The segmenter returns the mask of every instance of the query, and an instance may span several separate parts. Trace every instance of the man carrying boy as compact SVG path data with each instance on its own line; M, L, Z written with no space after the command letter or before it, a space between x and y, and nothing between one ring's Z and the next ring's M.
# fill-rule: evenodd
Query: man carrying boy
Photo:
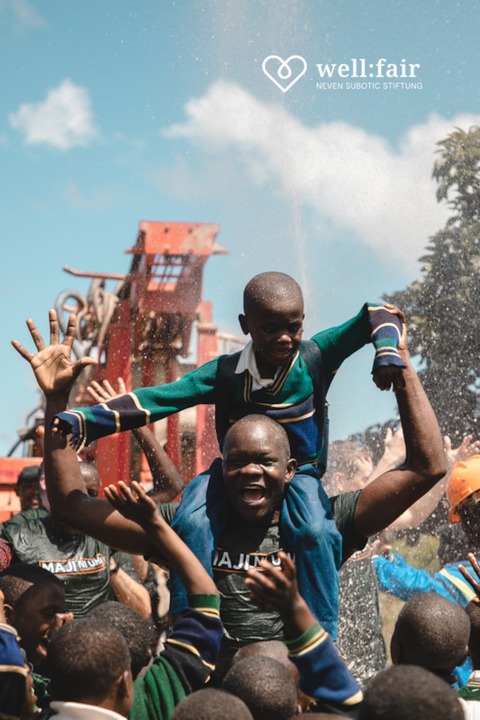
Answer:
M316 463L324 466L326 462L325 421L325 399L330 384L341 363L350 355L372 340L376 347L373 379L381 389L401 387L403 364L397 349L401 334L401 323L394 308L365 305L357 316L342 325L318 334L310 341L302 342L304 305L301 287L289 276L275 271L256 275L247 285L244 294L244 313L239 318L242 331L252 339L242 352L212 360L173 383L157 387L140 389L92 407L59 413L57 427L72 434L72 443L78 450L84 443L120 430L126 430L150 423L197 404L215 403L217 436L221 447L227 430L237 420L249 414L264 414L281 423L288 435L292 455L297 460L298 468L286 500L289 511L289 523L295 536L300 528L309 538L307 571L300 562L298 570L302 591L307 599L318 597L323 608L322 620L327 630L335 636L338 610L338 588L337 573L341 560L341 539L331 519L329 502L318 480L322 472L317 470ZM210 470L192 481L185 491L173 527L209 569L220 534L225 528L224 495L220 461L215 461ZM185 606L186 598L178 579L173 573L170 582L172 612L177 612ZM326 555L318 541L320 524L329 538L330 552Z
M240 420L230 431L225 444L223 467L228 497L228 526L218 545L227 553L237 552L238 559L229 569L219 560L215 578L217 582L220 574L233 586L222 600L222 614L228 615L230 606L233 625L251 635L252 611L238 587L249 566L249 558L264 554L277 563L278 551L285 549L295 552L297 560L308 573L308 557L301 546L310 541L293 528L286 533L289 511L287 501L295 471L295 461L291 459L287 437L281 426L269 418L250 417ZM401 358L406 367L403 371L404 386L396 394L407 450L407 459L403 465L383 474L362 491L344 494L333 500L333 515L329 512L328 521L334 525L334 516L343 536L345 558L355 548L362 547L366 538L387 526L440 479L445 471L442 438L432 409L409 359L404 335L400 348ZM102 499L88 497L78 467L76 454L61 434L47 431L45 441L45 462L47 485L52 511L64 522L74 523L79 529L115 547L138 554L152 554L148 538L138 525L123 518ZM39 353L32 354L15 341L14 346L30 364L46 397L46 422L65 409L72 384L85 365L91 362L88 357L71 364L70 352L75 333L75 317L70 318L65 338L60 343L56 313L50 311L50 345L46 346L32 321L27 323ZM233 649L249 640L279 637L279 624L272 616L268 622L257 623L264 637L239 637L234 629ZM333 553L324 523L317 527L319 545L327 556ZM322 598L305 597L318 619L322 620ZM239 621L234 605L243 606L245 622ZM325 582L335 582L336 568L332 563L333 570L325 577ZM172 506L166 506L165 514L172 513ZM241 534L229 538L228 532Z

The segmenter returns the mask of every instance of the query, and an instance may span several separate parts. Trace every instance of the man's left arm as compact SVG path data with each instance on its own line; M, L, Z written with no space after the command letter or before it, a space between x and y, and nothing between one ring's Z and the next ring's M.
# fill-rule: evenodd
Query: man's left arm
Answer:
M396 391L396 395L406 448L406 458L403 464L380 475L362 490L355 509L354 522L356 532L365 536L370 536L386 528L393 522L408 508L426 493L446 474L446 462L442 438L436 417L421 383L410 361L406 344L405 333L398 350L406 368L402 371L404 386Z

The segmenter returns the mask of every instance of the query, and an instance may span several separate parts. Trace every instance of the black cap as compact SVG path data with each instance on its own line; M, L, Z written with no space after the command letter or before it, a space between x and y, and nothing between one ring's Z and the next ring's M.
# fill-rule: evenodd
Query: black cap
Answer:
M42 465L33 465L31 466L27 466L22 470L18 476L17 481L17 486L23 482L30 482L39 481L42 476L43 472Z

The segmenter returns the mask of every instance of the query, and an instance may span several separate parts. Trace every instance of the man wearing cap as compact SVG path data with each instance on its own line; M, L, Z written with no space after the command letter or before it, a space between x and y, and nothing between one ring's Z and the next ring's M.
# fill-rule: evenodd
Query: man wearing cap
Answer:
M43 507L42 496L41 479L43 475L43 469L41 465L32 465L24 468L20 473L17 480L16 493L19 498L21 506L21 511L36 509Z

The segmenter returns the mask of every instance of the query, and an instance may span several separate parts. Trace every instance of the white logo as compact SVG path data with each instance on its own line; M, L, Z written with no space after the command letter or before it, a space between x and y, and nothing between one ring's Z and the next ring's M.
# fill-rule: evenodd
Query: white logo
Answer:
M297 55L293 55L284 60L279 55L270 55L263 60L262 69L266 76L285 94L306 72L307 68L307 61L301 56ZM294 61L294 71L290 66L290 61ZM268 64L272 70L272 72L267 69Z

